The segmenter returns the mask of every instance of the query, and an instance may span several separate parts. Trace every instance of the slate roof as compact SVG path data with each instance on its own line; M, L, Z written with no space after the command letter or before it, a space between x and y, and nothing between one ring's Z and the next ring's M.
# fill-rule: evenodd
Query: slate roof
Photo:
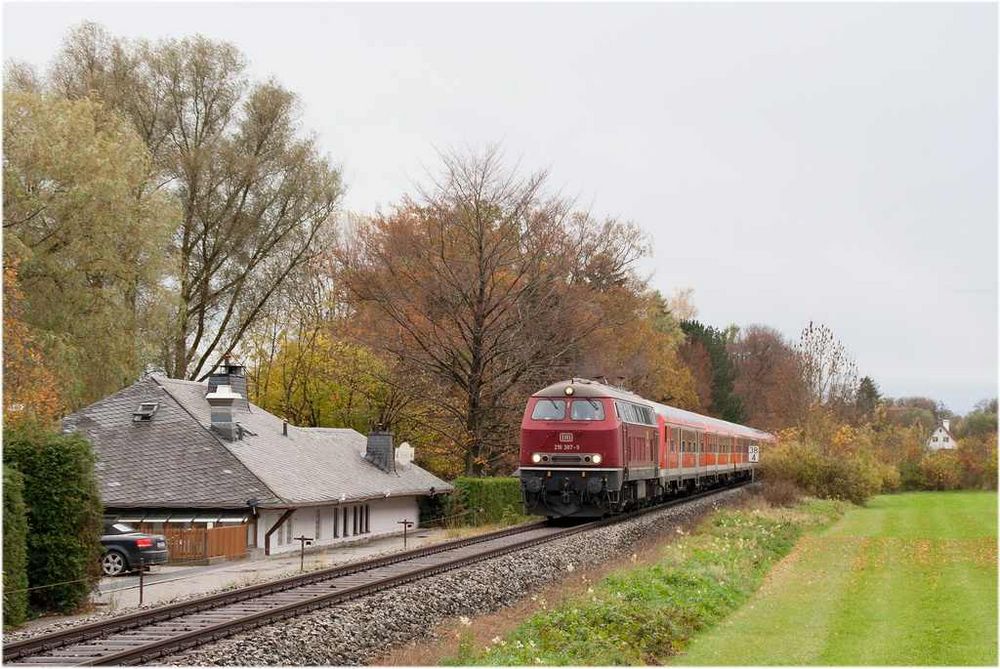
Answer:
M224 443L225 447L288 505L306 505L335 501L419 494L428 494L432 487L437 492L451 491L450 485L414 464L396 468L396 472L385 472L363 458L368 438L352 429L288 427L288 437L282 434L283 420L251 403L249 412L235 411L235 420L248 432L239 440ZM194 415L207 432L211 427L210 406L204 398L208 386L201 383L154 377L180 404Z
M98 472L106 507L213 506L223 508L245 508L247 499L256 498L260 507L287 507L376 498L452 491L452 486L414 464L396 467L396 472L385 472L363 458L368 438L354 430L337 428L301 428L288 425L288 437L282 434L283 420L250 403L248 411L236 410L234 419L245 429L243 438L229 442L211 431L210 407L205 399L208 384L153 375L65 419L64 424L88 434L98 454ZM132 423L132 413L142 401L160 401L160 408L149 423Z
M278 497L252 473L189 413L153 377L144 379L67 417L63 421L64 429L80 431L89 438L95 450L102 501L107 508L147 508L180 506L196 508L246 508L249 498L277 501ZM159 406L151 422L133 422L132 415L141 402L158 402Z

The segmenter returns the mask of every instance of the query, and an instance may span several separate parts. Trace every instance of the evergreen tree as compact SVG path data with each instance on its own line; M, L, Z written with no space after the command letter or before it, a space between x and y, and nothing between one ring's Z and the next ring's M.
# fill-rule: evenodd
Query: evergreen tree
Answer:
M871 377L866 376L861 379L857 392L856 401L856 405L861 415L867 415L873 412L881 399L881 395L877 385Z
M681 327L687 337L701 343L709 353L712 370L711 401L708 410L711 415L733 422L740 423L744 421L744 413L741 399L734 392L735 369L726 345L733 333L732 329L720 330L693 320L681 322Z

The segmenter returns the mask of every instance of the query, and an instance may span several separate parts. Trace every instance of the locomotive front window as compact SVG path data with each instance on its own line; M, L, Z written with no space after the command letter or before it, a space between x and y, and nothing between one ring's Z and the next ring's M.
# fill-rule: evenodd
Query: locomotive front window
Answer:
M578 399L572 402L571 409L571 420L603 420L605 416L603 404L598 400L586 399L582 400Z
M531 417L535 420L563 420L565 417L566 401L561 399L550 399L542 398L538 400L533 409Z

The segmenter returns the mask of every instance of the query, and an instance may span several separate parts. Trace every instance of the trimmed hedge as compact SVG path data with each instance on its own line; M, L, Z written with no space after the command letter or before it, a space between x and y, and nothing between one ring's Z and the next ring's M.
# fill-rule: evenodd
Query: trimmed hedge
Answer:
M24 480L17 470L4 465L3 470L3 621L5 628L20 626L28 617L28 607L27 546L27 527L26 510L23 496Z
M470 525L499 524L508 524L521 519L523 513L520 480L514 477L481 478L477 477L461 477L451 482L456 489L449 497L447 516L482 508L481 512L467 514L462 519L462 524Z
M24 478L24 499L27 509L27 566L29 586L33 588L29 596L30 605L40 611L73 612L86 603L90 592L100 576L102 509L95 473L95 460L89 441L77 434L63 435L32 424L4 429L4 456L6 463L16 468Z

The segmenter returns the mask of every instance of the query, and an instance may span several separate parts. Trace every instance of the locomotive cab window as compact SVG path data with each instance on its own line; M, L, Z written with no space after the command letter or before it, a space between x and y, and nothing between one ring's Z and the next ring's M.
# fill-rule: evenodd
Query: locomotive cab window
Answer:
M561 399L556 399L540 398L537 401L530 417L535 420L563 420L565 417L566 401Z
M582 420L586 421L593 420L602 420L605 418L604 407L600 400L586 399L575 399L571 405L571 420Z

